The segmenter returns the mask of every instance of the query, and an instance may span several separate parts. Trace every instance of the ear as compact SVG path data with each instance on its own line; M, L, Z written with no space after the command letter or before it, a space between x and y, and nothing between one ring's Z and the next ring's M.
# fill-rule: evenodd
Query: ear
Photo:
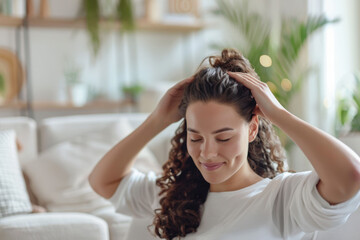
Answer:
M255 114L252 118L249 124L249 143L255 140L256 136L257 136L259 123L258 115Z

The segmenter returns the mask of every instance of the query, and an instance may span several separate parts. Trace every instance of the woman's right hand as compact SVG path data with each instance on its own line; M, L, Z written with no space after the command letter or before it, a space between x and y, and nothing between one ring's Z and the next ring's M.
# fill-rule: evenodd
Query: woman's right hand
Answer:
M193 81L194 77L193 76L191 77L181 81L169 89L161 99L154 111L152 112L151 116L156 119L160 121L167 126L171 124L180 120L181 118L178 108L182 100L184 91L187 85Z

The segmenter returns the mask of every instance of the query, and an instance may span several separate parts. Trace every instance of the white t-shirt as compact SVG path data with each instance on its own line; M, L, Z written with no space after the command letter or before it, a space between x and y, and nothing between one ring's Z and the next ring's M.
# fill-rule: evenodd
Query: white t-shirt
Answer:
M254 184L240 190L227 192L209 192L204 207L200 225L195 233L188 234L184 239L189 240L199 240L268 239L302 239L307 233L311 233L317 230L324 230L344 223L352 212L358 208L360 201L360 190L354 197L347 201L336 205L331 205L321 197L316 188L319 178L316 172L284 173L280 174L273 179L266 178ZM147 230L147 226L152 224L154 216L154 209L160 208L158 193L160 189L155 183L157 176L153 173L144 174L134 169L130 174L123 179L114 194L110 199L117 211L135 218L140 218L144 229L133 230L129 232L127 239L140 239L138 234L142 234L141 239L155 239Z

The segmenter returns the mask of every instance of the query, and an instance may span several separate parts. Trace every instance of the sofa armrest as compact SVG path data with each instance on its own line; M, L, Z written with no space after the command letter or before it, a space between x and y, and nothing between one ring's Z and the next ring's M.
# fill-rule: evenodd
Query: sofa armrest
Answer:
M17 215L3 218L0 219L0 235L2 240L20 239L25 240L33 240L31 239L44 240L82 239L91 240L109 240L109 231L107 223L102 219L89 214L79 213L42 213L40 214Z

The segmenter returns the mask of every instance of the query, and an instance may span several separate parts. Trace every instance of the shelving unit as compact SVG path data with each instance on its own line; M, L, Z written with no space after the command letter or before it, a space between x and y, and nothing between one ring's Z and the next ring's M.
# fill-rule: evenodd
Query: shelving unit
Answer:
M90 102L81 106L76 106L70 103L33 102L31 96L25 100L18 100L11 103L0 105L0 109L7 109L26 110L32 118L32 111L57 110L76 110L109 109L117 109L130 106L134 104L128 100L112 101L102 101ZM86 23L84 19L74 19L52 18L29 18L25 19L0 15L0 27L22 28L24 29L25 57L29 49L28 28L86 28ZM144 20L138 20L136 23L136 29L146 31L160 31L167 32L188 33L198 31L204 28L205 24L200 21L189 23L152 22ZM115 30L121 28L121 24L118 22L108 20L104 20L100 23L103 28L110 28ZM26 56L26 65L28 75L26 84L31 84L29 73L31 69L30 63L30 56ZM30 87L25 91L31 92Z
M84 109L84 110L91 109L109 109L120 108L130 106L134 103L128 100L116 101L110 101L106 100L102 101L99 100L95 101L89 102L83 105L77 106L72 103L68 103L44 102L34 102L33 105L33 109L36 110L65 110Z
M21 27L23 23L23 19L22 18L12 17L1 15L0 16L0 26L11 27Z
M183 23L157 22L151 22L144 20L138 20L136 23L137 30L159 31L176 32L187 32L198 31L204 28L205 24L201 21L197 21L192 23ZM86 24L84 19L73 19L51 18L46 19L42 18L29 18L28 23L30 27L56 28L85 28ZM121 28L121 23L108 20L103 20L100 24L104 27L108 27L115 30Z

